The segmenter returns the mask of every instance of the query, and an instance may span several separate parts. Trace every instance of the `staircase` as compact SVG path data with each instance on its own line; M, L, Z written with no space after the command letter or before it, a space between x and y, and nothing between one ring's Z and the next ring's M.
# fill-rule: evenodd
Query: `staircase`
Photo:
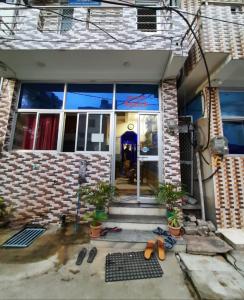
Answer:
M123 230L120 232L109 232L106 236L91 240L92 245L99 247L113 248L133 250L143 250L148 239L156 239L157 236L152 231L158 227L167 230L167 226L166 209L154 204L121 203L119 202L115 202L109 208L109 217L107 221L103 222L103 227L118 227ZM179 238L176 245L172 250L179 252L185 252L186 248L185 242L183 238Z

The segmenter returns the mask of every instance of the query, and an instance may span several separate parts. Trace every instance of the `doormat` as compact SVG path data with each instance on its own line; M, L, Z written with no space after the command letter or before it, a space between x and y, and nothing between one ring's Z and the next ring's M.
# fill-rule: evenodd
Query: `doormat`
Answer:
M128 280L133 280L153 278L162 277L163 271L155 255L149 260L144 259L144 251L138 251L140 252L116 253L106 255L105 274L105 282L121 281Z
M3 244L2 243L2 247L7 248L25 248L32 244L34 240L42 234L43 234L46 229L42 228L34 228L30 227L32 228L25 228L23 229L19 232L14 235Z

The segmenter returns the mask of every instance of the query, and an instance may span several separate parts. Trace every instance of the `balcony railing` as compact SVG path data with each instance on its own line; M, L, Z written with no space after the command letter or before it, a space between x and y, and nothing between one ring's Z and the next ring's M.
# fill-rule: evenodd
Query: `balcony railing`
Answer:
M40 6L33 8L17 7L19 8L7 7L0 4L0 36L2 37L10 35L15 35L21 33L28 35L28 33L35 31L43 33L48 33L65 34L71 32L76 32L81 34L81 31L95 32L104 30L108 32L130 31L147 32L169 32L174 30L174 17L171 12L161 11L155 11L145 8L141 9L116 7L89 7L91 8L64 6L60 7Z

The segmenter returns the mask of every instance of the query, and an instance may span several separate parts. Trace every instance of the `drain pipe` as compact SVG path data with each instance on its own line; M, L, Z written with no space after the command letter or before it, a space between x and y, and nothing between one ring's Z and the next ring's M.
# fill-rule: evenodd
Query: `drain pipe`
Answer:
M0 97L2 93L3 81L4 81L3 77L1 77L0 84Z
M201 171L201 165L199 152L197 150L196 155L197 171L198 180L199 184L199 189L201 205L201 216L203 220L206 220L205 211L204 195L203 190L202 176Z

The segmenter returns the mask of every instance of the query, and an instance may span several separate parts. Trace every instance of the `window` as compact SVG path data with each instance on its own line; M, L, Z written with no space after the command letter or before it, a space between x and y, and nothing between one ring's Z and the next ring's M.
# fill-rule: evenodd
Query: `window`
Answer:
M63 84L41 84L22 84L21 89L19 104L18 108L23 109L61 109L63 104L64 86Z
M141 9L142 8L138 9L137 10L137 29L144 32L156 32L157 30L157 21L156 10L149 9L145 8Z
M95 109L112 109L113 93L113 84L88 84L84 85L80 84L69 84L68 87L66 101L66 109L88 109L86 110Z
M159 110L158 87L159 86L144 84L145 85L135 84L120 84L116 86L116 109L121 110Z
M220 101L222 117L223 125L224 136L228 139L229 145L229 154L244 154L244 91L240 92L238 91L234 92L224 91L220 91Z
M200 94L197 96L191 101L186 105L182 112L183 115L191 115L193 118L193 122L194 122L203 116L202 105L202 99Z

